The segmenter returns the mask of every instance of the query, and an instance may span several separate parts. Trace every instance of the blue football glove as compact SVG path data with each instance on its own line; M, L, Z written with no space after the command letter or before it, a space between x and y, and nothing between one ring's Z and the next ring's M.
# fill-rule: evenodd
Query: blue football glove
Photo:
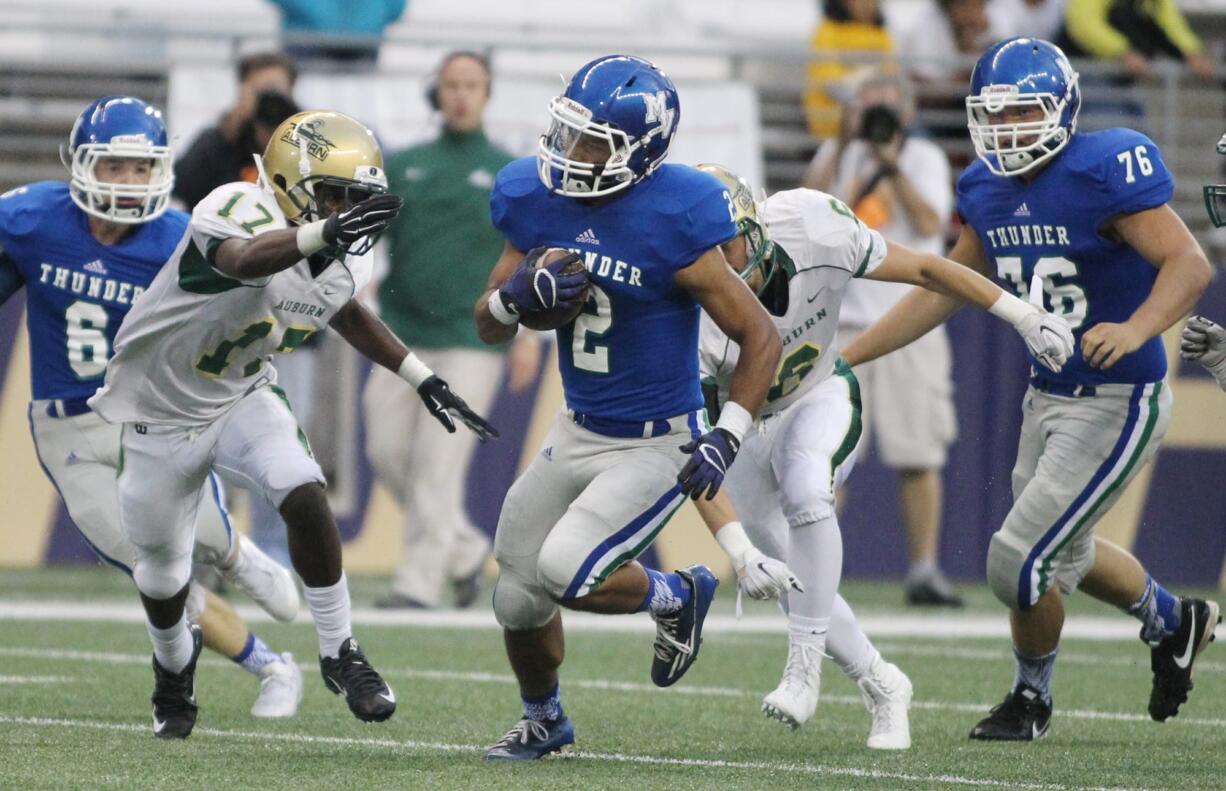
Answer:
M500 287L499 295L505 307L514 314L521 315L573 309L580 300L584 299L589 281L586 270L565 274L561 271L571 264L581 260L578 254L572 253L562 257L544 267L535 268L536 261L550 248L538 247L532 249L513 273Z
M729 431L718 427L680 447L683 453L691 454L689 460L678 475L682 493L696 500L706 491L706 500L711 500L721 487L723 480L739 449L740 444Z

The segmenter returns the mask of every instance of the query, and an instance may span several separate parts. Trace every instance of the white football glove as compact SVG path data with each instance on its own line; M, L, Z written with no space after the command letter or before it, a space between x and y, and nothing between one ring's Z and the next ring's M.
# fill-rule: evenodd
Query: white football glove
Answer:
M1061 317L1035 307L1032 312L1021 318L1014 326L1025 342L1031 354L1044 366L1057 373L1074 353L1075 345L1073 333L1067 321Z
M1222 389L1226 391L1226 329L1212 321L1200 316L1191 316L1182 331L1180 351L1182 359L1196 362L1210 372Z
M737 568L739 591L756 600L766 600L785 596L792 590L803 592L803 587L793 572L781 561L767 556L757 549L753 548L743 555L744 565Z

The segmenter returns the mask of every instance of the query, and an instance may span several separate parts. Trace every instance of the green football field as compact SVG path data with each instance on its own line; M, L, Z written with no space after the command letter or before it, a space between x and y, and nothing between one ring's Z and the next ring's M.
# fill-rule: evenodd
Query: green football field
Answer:
M652 638L639 617L572 621L562 684L565 707L576 724L577 744L566 756L526 765L486 764L480 752L518 718L518 698L488 611L457 618L445 613L404 624L375 623L379 614L359 608L357 633L371 659L395 688L401 708L385 725L359 724L319 680L311 624L253 624L274 649L294 651L307 677L305 700L296 720L268 722L249 717L257 681L227 661L206 653L196 676L201 711L195 734L183 744L155 740L149 721L150 648L125 578L101 569L0 572L0 786L7 788L620 788L792 788L1219 789L1226 786L1226 652L1212 645L1201 661L1192 698L1178 718L1158 725L1144 715L1149 686L1148 650L1127 636L1132 622L1088 601L1072 602L1078 636L1065 639L1054 683L1056 715L1049 738L1032 745L971 744L967 730L1008 689L1012 671L1007 639L982 635L1005 624L986 590L970 588L970 606L960 615L903 610L896 584L848 583L843 592L864 618L881 651L909 674L915 686L912 750L887 755L864 748L869 719L854 686L827 661L817 719L796 733L760 715L759 700L779 680L786 640L770 628L777 618L769 607L755 607L734 623L732 597L722 596L712 608L720 623L709 631L698 663L675 689L658 691L648 680ZM354 606L361 608L383 590L380 580L355 579Z

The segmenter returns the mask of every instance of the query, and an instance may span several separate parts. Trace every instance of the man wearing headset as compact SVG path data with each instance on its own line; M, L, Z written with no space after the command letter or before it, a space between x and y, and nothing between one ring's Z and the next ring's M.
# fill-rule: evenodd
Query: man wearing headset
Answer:
M453 51L443 58L426 89L426 101L441 118L441 129L436 138L393 154L386 163L390 192L404 198L404 208L388 230L389 268L378 289L379 314L433 369L464 392L474 409L487 411L501 379L502 354L481 343L472 321L472 306L483 288L489 263L502 251L502 239L489 220L489 198L495 175L513 157L486 139L482 116L490 96L491 72L487 58L472 51ZM404 511L403 552L388 594L376 604L387 608L438 607L446 587L453 587L457 606L466 607L477 597L479 580L490 549L489 539L471 523L464 509L464 476L475 442L449 435L410 397L404 380L375 369L363 394L368 456L379 479L390 489ZM517 391L530 385L540 364L536 339L517 339L509 348L510 388Z

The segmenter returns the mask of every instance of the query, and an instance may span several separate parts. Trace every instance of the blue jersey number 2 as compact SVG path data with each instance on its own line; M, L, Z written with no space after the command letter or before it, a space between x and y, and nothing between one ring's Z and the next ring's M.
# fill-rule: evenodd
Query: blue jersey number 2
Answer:
M606 374L610 371L608 345L596 342L611 328L613 319L610 298L598 285L590 284L589 305L595 304L595 313L587 312L586 306L574 321L573 341L572 346L573 362L576 369L595 373Z

